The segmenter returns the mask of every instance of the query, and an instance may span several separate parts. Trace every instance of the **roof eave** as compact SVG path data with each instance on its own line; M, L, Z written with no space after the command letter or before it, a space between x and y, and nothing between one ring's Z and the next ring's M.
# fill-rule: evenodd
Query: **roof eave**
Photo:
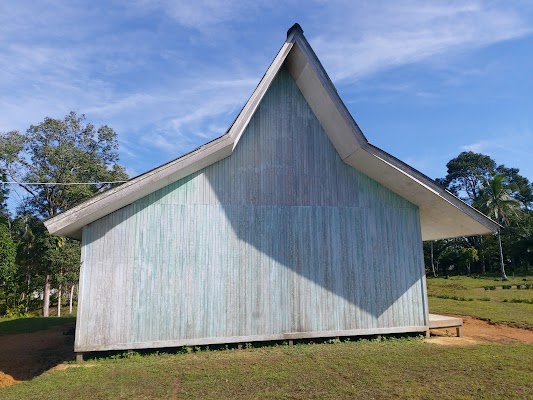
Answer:
M77 206L44 222L50 233L79 239L84 226L161 188L222 159L231 155L265 94L282 65L286 66L343 161L382 184L419 207L422 230L422 236L424 240L473 235L494 232L499 225L438 186L434 181L408 165L369 143L339 96L334 85L306 39L300 26L296 24L289 30L286 40L249 99L225 135L179 158L135 178L120 186L96 196Z

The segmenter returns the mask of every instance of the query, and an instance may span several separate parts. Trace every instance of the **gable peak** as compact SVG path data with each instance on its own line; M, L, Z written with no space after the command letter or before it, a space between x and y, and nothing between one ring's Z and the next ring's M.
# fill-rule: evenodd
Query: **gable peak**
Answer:
M287 37L289 37L291 33L296 32L297 32L303 35L303 31L304 32L301 26L297 23L295 23L287 32Z

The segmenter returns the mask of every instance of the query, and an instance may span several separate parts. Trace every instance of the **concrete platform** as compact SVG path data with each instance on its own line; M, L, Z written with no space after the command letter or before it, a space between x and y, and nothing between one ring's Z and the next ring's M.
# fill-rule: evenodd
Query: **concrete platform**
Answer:
M460 337L462 336L462 329L463 321L461 318L445 316L436 314L431 314L430 312L429 317L429 326L430 330L432 329L445 328L451 328L456 327L457 336ZM426 335L429 337L429 330Z

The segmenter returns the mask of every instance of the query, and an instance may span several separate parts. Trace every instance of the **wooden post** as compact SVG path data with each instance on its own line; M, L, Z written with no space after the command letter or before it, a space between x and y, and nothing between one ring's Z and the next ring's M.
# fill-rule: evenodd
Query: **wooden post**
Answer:
M83 353L75 353L76 358L76 362L79 363L83 362L84 361L83 358Z
M290 339L288 341L289 346L293 346L293 341L294 340Z
M430 336L430 330L428 329L425 333L426 338L429 338Z
M240 350L242 349L242 343L238 343L237 347L239 351Z
M462 337L462 326L458 326L456 329L457 335L457 337Z
M377 341L381 341L382 339L382 335L380 334L379 333L376 337Z

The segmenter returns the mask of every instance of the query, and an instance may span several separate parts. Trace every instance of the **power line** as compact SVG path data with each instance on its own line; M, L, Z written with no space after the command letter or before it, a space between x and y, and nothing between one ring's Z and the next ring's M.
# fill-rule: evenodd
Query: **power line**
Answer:
M69 183L63 182L26 182L19 182L13 181L1 182L0 180L0 184L6 184L27 185L43 185L47 186L56 185L62 185L66 186L75 185L98 185L105 184L124 183L128 181L126 180L123 180L119 181L96 182L67 182Z

